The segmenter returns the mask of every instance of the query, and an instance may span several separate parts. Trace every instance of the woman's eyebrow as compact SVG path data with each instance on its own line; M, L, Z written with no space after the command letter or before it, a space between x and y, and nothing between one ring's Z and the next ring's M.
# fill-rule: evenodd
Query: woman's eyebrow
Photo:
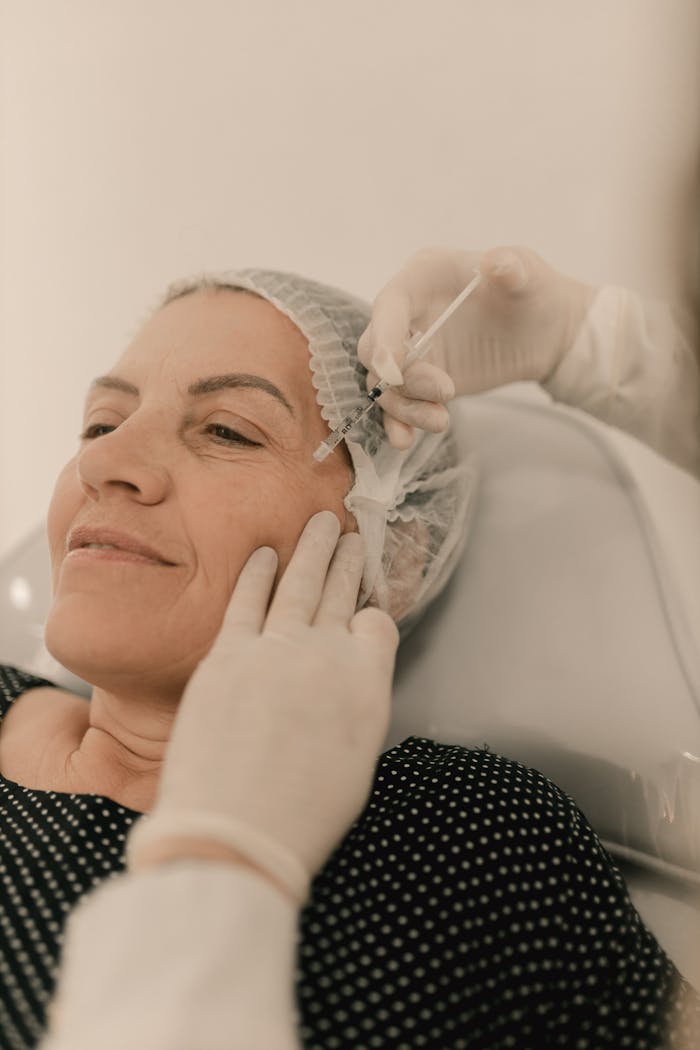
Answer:
M259 389L274 397L281 402L293 417L295 416L294 410L288 400L275 384L258 375L245 373L227 373L229 374L216 375L197 380L188 387L188 394L194 397L201 396L227 388L236 388L245 387Z
M274 397L295 417L294 411L288 400L275 384L261 376L245 373L228 373L198 379L187 387L188 394L193 397L200 397L226 388L253 388L258 389ZM139 388L133 384L116 376L106 375L95 378L90 385L89 393L98 388L114 389L138 398L140 394Z
M88 391L88 398L94 390L101 388L106 389L114 389L137 397L141 395L138 387L116 376L105 375L96 378L91 382Z

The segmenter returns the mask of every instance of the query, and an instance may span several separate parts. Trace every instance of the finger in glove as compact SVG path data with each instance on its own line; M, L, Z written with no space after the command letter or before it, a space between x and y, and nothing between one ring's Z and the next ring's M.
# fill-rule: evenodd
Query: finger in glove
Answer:
M340 531L340 523L336 515L329 511L322 511L312 516L303 530L291 559L278 585L265 622L265 630L283 633L300 623L310 625L315 615L322 595L328 569L337 544Z
M408 398L433 402L445 402L453 398L455 394L455 389L453 381L445 371L426 360L415 360L405 370L402 377L402 382L391 389ZM370 370L366 379L366 384L368 391L375 385L379 377L374 370Z
M347 627L355 612L365 559L364 543L359 533L347 533L339 539L328 573L314 622L318 626L337 626Z
M413 427L417 427L424 430L437 433L444 431L449 423L449 413L443 404L405 397L396 389L390 388L383 394L379 403L385 415L385 428L388 415Z

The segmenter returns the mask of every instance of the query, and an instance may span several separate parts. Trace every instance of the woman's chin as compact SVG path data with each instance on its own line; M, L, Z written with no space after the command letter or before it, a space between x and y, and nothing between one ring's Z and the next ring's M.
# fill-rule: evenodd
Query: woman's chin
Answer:
M108 689L147 689L156 691L183 688L196 665L196 660L185 663L182 658L182 644L170 646L157 630L145 631L138 623L119 624L110 619L109 624L89 617L76 616L74 611L55 609L48 618L44 633L44 641L47 650L60 664L73 674L91 684Z

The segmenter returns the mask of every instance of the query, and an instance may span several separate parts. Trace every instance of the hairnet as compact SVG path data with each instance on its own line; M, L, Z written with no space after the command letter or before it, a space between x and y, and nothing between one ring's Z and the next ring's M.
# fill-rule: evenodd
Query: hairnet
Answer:
M473 460L460 457L454 437L449 432L435 434L419 431L412 447L405 452L393 448L387 440L379 410L367 414L345 438L354 471L354 483L345 498L345 507L354 515L366 547L366 562L358 605L373 604L392 614L404 634L447 581L466 540L468 510L475 474ZM357 358L357 343L372 314L366 303L343 291L291 273L246 268L177 282L168 289L164 302L202 288L246 289L269 301L298 327L309 343L311 379L322 416L333 430L356 406L366 403L366 370Z

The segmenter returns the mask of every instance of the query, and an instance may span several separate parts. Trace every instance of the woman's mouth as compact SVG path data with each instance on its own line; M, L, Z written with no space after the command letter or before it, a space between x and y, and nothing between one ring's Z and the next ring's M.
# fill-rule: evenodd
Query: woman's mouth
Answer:
M171 567L171 565L159 559L152 558L136 552L122 549L108 544L88 544L81 547L76 547L66 555L66 561L93 563L112 562L131 563L161 567Z
M141 538L105 525L80 525L71 530L67 542L66 557L73 559L88 559L92 561L117 561L166 566L174 566L173 562L165 558L160 551L149 545Z

